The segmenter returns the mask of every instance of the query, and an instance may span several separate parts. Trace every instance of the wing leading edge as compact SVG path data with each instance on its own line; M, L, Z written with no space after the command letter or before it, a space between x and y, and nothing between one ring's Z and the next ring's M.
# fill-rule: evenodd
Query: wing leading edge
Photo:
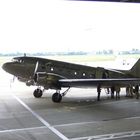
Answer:
M123 79L60 79L59 82L61 87L97 87L99 85L102 87L109 87L114 86L125 87L131 85L135 86L136 85L140 84L140 78L125 78Z

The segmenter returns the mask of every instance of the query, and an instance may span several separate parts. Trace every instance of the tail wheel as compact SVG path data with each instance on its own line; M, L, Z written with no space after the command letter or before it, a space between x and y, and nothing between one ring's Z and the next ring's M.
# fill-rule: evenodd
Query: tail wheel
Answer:
M62 95L61 94L56 92L56 94L55 92L52 96L52 101L58 103L60 103L62 99Z
M43 93L41 89L36 89L33 93L33 94L35 98L39 98L42 97Z

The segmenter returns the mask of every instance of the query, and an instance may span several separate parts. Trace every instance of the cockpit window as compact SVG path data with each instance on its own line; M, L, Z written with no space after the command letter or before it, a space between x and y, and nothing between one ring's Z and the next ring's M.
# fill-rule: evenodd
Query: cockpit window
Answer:
M18 59L13 58L12 61L13 62L18 62Z
M24 63L24 60L20 59L13 58L12 61L13 62Z
M20 59L19 61L20 63L24 63L24 60Z

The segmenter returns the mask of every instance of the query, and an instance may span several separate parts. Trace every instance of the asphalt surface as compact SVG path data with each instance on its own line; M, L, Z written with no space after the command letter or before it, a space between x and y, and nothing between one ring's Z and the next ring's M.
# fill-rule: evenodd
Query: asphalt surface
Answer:
M10 85L10 78L12 82L12 77L1 70L0 75L1 79L0 80L0 140L62 140L60 139L67 140L107 140L111 139L122 140L140 140L140 99L138 100L134 98L132 99L124 97L124 90L121 91L121 99L117 101L109 98L111 97L105 94L104 89L102 92L101 101L99 102L96 101L96 89L71 89L67 95L63 98L62 102L58 104L52 102L51 97L54 91L46 91L43 96L43 97L39 99L35 99L32 94L35 87L27 87L23 84L16 81Z

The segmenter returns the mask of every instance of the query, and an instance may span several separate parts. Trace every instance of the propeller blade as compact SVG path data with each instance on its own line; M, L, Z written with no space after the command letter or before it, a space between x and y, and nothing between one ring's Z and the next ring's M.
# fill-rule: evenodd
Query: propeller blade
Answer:
M36 65L34 71L34 73L33 77L35 84L37 82L38 78L37 69L38 71L39 62L37 60Z
M34 76L35 75L38 69L39 62L37 60L34 72Z

